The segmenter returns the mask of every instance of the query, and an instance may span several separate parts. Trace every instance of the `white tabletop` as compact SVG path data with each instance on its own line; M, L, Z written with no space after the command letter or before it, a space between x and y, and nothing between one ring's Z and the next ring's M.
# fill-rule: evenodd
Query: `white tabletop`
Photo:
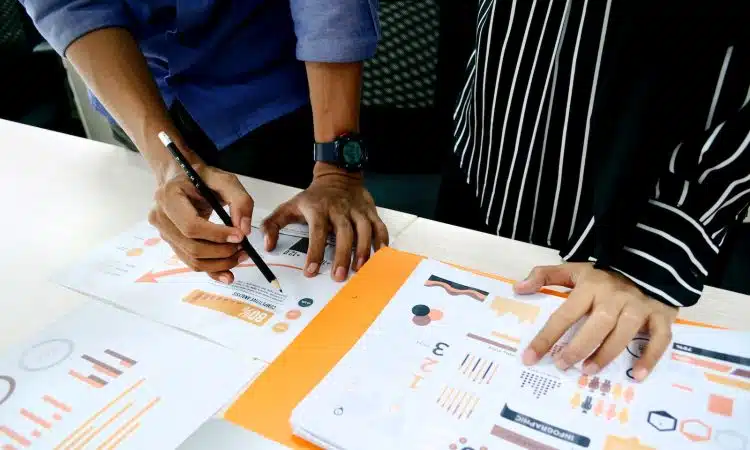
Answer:
M50 278L105 241L145 218L151 205L155 182L140 155L112 146L0 120L0 150L14 157L5 159L0 167L0 194L5 215L0 224L0 250L3 256L0 284L3 288L0 297L0 333L0 353L11 343L28 338L62 315L87 301L86 297L49 282ZM414 217L400 212L381 209L380 214L390 231L393 247L513 278L522 278L533 265L558 263L559 259L555 251ZM750 324L741 319L750 315L750 297L707 287L706 298L696 307L683 310L684 317L747 330ZM183 449L221 448L270 449L277 445L218 418L210 421L200 429L184 444ZM297 189L242 177L243 183L254 198L259 209L270 210L296 193Z
M427 256L432 258L515 279L524 279L534 266L560 264L562 261L555 250L528 244L420 218L408 227L399 237L396 247L402 250ZM681 309L680 317L689 320L703 322L740 330L750 330L750 296L740 294L708 286L704 290L704 295L696 306Z

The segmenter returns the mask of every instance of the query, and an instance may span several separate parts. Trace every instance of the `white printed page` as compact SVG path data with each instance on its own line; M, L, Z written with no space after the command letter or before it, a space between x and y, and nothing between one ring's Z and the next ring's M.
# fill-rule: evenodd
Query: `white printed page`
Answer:
M432 261L422 262L358 343L296 409L291 420L296 435L313 437L326 448L361 449L404 448L416 449L485 450L501 448L641 450L654 449L726 449L747 450L750 425L750 338L748 334L675 326L673 344L647 382L638 384L630 377L634 360L639 356L649 338L639 334L616 360L596 376L583 376L579 365L563 372L555 368L551 356L563 349L575 330L565 334L538 365L525 367L519 355L563 299L546 295L516 296L510 285Z
M106 244L60 278L59 282L67 287L117 305L154 320L191 332L269 363L283 350L338 291L343 284L331 280L330 273L334 248L328 243L320 275L307 279L303 273L309 243L306 226L296 225L282 229L276 250L264 252L263 236L258 228L253 228L249 240L280 281L283 294L274 289L249 259L233 270L236 279L231 286L211 280L206 274L192 271L176 257L167 243L160 239L158 230L144 222Z
M97 303L90 303L58 321L28 342L11 348L0 357L0 448L5 450L26 449L162 449L175 448L236 395L256 373L258 364L214 344L163 325L155 324L130 313Z

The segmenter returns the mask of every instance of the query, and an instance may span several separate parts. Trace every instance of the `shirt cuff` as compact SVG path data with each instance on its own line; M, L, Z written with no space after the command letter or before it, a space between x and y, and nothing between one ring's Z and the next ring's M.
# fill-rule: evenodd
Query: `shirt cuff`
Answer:
M628 278L650 296L667 304L675 306L692 306L700 299L709 267L718 253L718 248L699 221L678 207L656 199L650 199L636 226L626 240L626 244L611 261L608 268L617 272Z
M362 38L360 39L322 39L307 41L302 40L298 41L296 53L299 60L309 62L319 62L340 63L357 62L372 58L375 54L378 42L377 38Z

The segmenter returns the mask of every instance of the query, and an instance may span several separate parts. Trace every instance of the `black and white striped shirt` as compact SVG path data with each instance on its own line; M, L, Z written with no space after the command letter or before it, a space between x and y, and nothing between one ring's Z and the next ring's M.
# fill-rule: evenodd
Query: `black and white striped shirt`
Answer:
M486 224L499 235L561 249L561 255L568 261L591 260L625 275L650 295L668 304L687 306L698 302L707 273L731 225L745 216L750 202L750 51L745 1L713 0L698 7L671 0L480 0L476 17L476 39L454 115L455 156L477 198Z

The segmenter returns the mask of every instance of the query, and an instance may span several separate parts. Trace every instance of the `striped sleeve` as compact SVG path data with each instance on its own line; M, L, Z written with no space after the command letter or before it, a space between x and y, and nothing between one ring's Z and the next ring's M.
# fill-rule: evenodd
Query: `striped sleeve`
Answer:
M656 184L653 194L643 211L634 230L619 253L610 264L610 268L619 272L630 279L649 295L673 306L691 306L699 300L706 277L731 225L743 219L750 204L750 106L747 101L738 112L727 120L709 129L699 137L681 143L672 151L668 166Z

